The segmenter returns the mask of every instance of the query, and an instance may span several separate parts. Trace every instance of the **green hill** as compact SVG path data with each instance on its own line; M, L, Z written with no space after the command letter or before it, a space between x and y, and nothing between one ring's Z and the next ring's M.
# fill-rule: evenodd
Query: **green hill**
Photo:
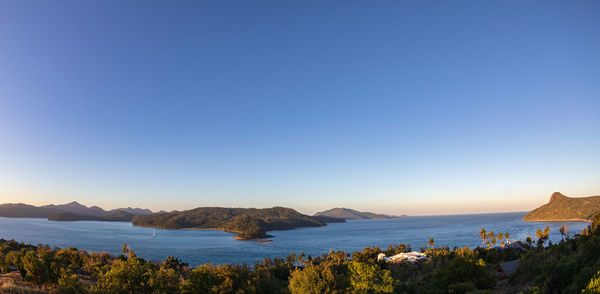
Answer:
M523 219L523 221L554 221L581 220L590 221L594 215L600 213L600 196L583 197L577 198L568 197L558 192L554 192L551 197L549 203L535 209L527 214Z
M232 208L210 207L201 207L190 210L135 216L132 221L133 225L158 228L177 229L189 228L204 229L219 229L239 234L234 237L237 239L257 239L271 237L265 233L271 230L286 230L301 227L316 227L326 225L323 222L309 216L300 213L291 208L277 207L260 209L250 208Z
M130 222L135 215L121 210L116 210L107 213L101 216L89 215L84 215L76 214L69 212L64 212L58 213L48 217L48 220L53 221L109 221L126 222Z
M394 216L382 214L378 214L367 212L360 212L352 209L344 208L335 208L316 213L314 217L326 217L342 219L351 219L355 220L362 219L384 219L401 218L401 216Z

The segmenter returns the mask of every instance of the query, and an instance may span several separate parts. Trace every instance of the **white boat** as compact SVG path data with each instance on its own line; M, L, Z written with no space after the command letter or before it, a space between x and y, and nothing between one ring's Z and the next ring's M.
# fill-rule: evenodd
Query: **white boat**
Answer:
M156 232L157 231L153 230L153 238L156 238Z

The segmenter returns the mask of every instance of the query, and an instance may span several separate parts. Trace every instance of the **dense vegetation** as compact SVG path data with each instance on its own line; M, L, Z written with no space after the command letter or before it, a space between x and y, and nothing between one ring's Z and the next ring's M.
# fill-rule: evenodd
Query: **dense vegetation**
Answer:
M523 219L525 221L544 221L567 220L589 220L600 211L600 196L573 198L565 196L558 192L555 192L551 197L549 203L546 204L528 213Z
M52 215L47 220L56 221L107 221L130 222L135 215L121 210L115 210L117 211L112 211L101 216L87 215L82 215L76 214L69 212L63 212Z
M542 232L542 238L538 239L538 245L536 250L532 250L523 255L517 274L513 278L513 282L531 281L535 284L536 293L577 293L587 286L597 290L587 293L600 293L600 259L600 213L593 218L591 226L584 230L578 238L568 238L566 231L564 240L557 244L544 245L547 241L547 235Z
M429 248L419 248L428 258L414 263L378 261L378 255L383 252L388 256L413 250L409 244L392 245L386 249L368 247L361 251L350 254L340 251L332 251L321 256L290 255L285 258L266 259L253 265L203 265L193 268L171 256L162 262L152 262L138 257L125 245L121 255L113 256L107 253L88 252L71 248L62 249L29 245L12 241L0 240L0 270L5 276L15 272L32 287L60 293L493 293L600 293L600 215L596 215L589 228L573 238L564 227L560 229L564 239L556 244L549 242L549 228L537 230L535 243L531 237L521 246L498 247L510 239L509 234L483 230L479 232L484 246L473 249L467 248L436 248L433 238L428 241ZM516 272L504 279L498 279L494 274L497 265L503 262L517 260L521 262ZM0 285L0 292L11 292L10 285ZM273 212L262 212L265 218Z
M1 256L2 272L16 269L24 279L39 287L56 289L64 293L222 293L373 293L412 292L424 290L443 293L446 288L491 289L495 286L495 280L479 255L486 257L485 251L478 253L467 248L454 250L443 248L426 250L432 257L430 262L414 265L409 263L389 264L377 261L377 255L382 252L395 253L410 250L410 246L402 245L382 250L378 248L368 248L351 256L344 252L332 252L315 258L291 255L284 259L266 259L251 267L244 265L202 265L193 269L172 257L160 263L154 263L138 257L125 246L122 255L114 257L104 253L90 253L71 248L55 250L45 246L32 246L9 241L1 241Z
M382 214L378 214L367 212L360 212L352 209L344 208L334 208L327 210L315 213L315 217L322 216L343 219L381 219L400 218L400 216L394 216Z
M138 257L125 244L122 255L112 256L106 253L92 253L72 248L62 249L53 249L46 246L35 246L9 241L0 240L0 270L4 273L18 271L21 277L33 285L62 293L280 293L478 293L505 292L518 293L598 293L600 286L600 216L596 216L591 226L578 237L572 238L566 232L564 240L557 244L549 244L547 230L539 230L537 242L524 243L525 249L511 247L503 248L491 247L499 240L507 239L506 234L481 231L482 240L486 246L474 249L464 248L435 248L435 240L429 240L430 249L421 248L429 258L415 263L405 262L390 263L377 260L378 254L383 253L389 256L412 250L411 246L402 244L386 248L369 248L350 254L340 251L327 253L321 256L290 255L286 258L266 259L252 267L245 265L215 265L207 264L192 268L172 257L160 263L148 261ZM516 273L503 280L498 280L493 273L499 263L520 258L520 265Z
M137 226L142 226L173 229L188 228L211 229L219 229L239 233L235 238L242 239L253 239L270 237L265 233L270 230L286 230L301 227L311 227L324 226L325 223L317 219L302 214L290 208L278 207L261 209L247 208L199 207L195 209L184 211L178 211L148 215L139 215L133 218L132 223Z

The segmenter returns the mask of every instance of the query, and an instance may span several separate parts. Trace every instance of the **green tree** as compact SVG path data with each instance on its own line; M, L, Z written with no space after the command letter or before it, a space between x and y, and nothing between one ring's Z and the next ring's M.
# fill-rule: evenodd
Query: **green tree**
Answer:
M600 293L600 271L598 271L592 278L587 285L586 288L581 291L581 293L587 294L591 294L593 293L595 294Z
M254 271L251 272L250 279L251 279L250 283L252 284L251 289L253 293L283 293L287 292L288 288L288 280L290 276L290 271L288 265L275 265L271 267L263 266L255 266Z
M127 244L123 244L123 246L121 250L122 253L126 256L128 256L130 251L130 250Z
M562 240L564 241L566 236L567 239L568 237L568 226L567 224L563 224L560 228L559 231L561 234Z
M480 236L482 240L483 246L484 248L486 245L486 241L487 237L486 230L483 228L482 228L479 233L479 237Z
M162 293L178 293L180 289L180 277L174 268L170 268L160 267L154 274L150 279L149 283L152 288L155 292Z
M495 287L495 277L488 273L485 264L482 260L474 261L459 257L455 257L447 267L441 268L435 272L432 279L432 283L439 289L447 289L453 285L470 282L478 289L491 289Z
M499 232L496 237L497 240L500 240L501 245L504 245L504 240L503 242L504 234L500 232Z
M334 291L336 281L335 276L330 267L326 266L311 265L303 269L297 269L292 272L289 281L289 289L291 293L304 293L308 294L331 293Z
M14 266L18 268L18 269L22 269L21 254L19 251L11 251L7 252L4 258L5 261L8 266L6 273L7 272L9 271L11 266ZM22 271L21 270L22 277L24 277L26 272Z
M550 230L549 226L546 226L543 231L540 229L537 230L535 236L538 237L538 247L543 247L545 243L548 239L549 238Z
M526 239L526 243L527 243L531 246L533 243L532 237L531 236L527 236Z
M187 277L183 283L182 289L184 293L215 293L212 290L214 286L219 284L220 282L217 277L212 271L211 266L207 265L201 265L190 271Z
M4 273L8 273L10 270L10 263L9 263L7 255L1 252L0 253L0 272Z
M247 266L222 265L222 266L213 267L212 270L218 282L217 284L213 286L213 290L217 293L241 293L248 292L250 287L250 276L249 278L250 271Z
M176 258L172 256L169 256L166 260L162 262L161 266L167 269L172 269L176 271L179 274L183 273L184 271L188 266L188 264L183 262Z
M27 252L23 258L22 262L25 273L24 279L32 282L40 287L46 283L50 280L50 273L48 268L38 257L35 251L32 250Z
M430 238L428 241L428 246L432 246L430 247L435 248L435 242L434 238Z
M496 245L497 241L496 236L493 230L488 233L489 237L489 247L494 247L492 246Z
M86 292L82 284L77 277L71 270L62 268L58 279L58 283L59 293L64 294L73 294L86 293Z
M389 270L382 269L376 264L356 262L354 261L349 264L350 274L350 281L353 288L360 293L392 293L394 288L394 281Z
M97 285L100 292L117 293L150 293L152 289L149 278L153 276L153 272L149 264L145 262L141 259L136 257L133 251L129 251L129 257L125 260L116 259L110 267L110 270L104 273L101 273Z

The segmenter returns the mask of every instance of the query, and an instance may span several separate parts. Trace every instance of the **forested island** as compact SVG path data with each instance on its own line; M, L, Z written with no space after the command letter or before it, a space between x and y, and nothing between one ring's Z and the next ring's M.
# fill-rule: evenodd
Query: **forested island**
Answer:
M346 208L334 208L327 210L318 212L313 216L318 217L328 217L332 218L353 220L370 219L392 219L401 218L404 216L400 216L381 214L377 214L369 212L360 212L352 209Z
M567 293L600 293L600 215L594 217L589 227L577 236L563 235L563 239L554 245L548 238L550 229L538 230L537 240L528 237L526 242L510 241L507 233L480 231L483 247L473 248L460 248L436 247L435 240L430 239L428 248L421 247L417 254L424 257L415 261L404 259L389 262L380 256L401 256L406 253L415 254L410 244L397 244L386 248L368 247L356 252L331 251L320 256L307 256L302 253L289 255L284 258L266 259L251 266L243 264L203 265L193 268L172 256L161 262L150 261L139 257L125 244L119 256L70 248L62 249L0 240L0 292L15 293L212 293L226 294L243 293L289 293L293 294L318 293Z
M75 214L70 212L63 212L51 215L47 219L51 221L97 221L130 222L135 215L121 210L116 210L100 216Z
M230 232L239 233L234 237L240 240L259 239L272 237L265 232L273 230L287 230L302 227L317 227L326 225L325 219L314 218L300 213L293 209L282 207L264 208L262 209L250 208L201 207L190 210L156 214L135 216L132 221L132 225L157 228L174 229L215 229L224 230Z
M591 221L594 216L600 211L600 196L582 197L568 197L559 192L555 192L551 196L549 203L535 209L524 216L523 221Z

